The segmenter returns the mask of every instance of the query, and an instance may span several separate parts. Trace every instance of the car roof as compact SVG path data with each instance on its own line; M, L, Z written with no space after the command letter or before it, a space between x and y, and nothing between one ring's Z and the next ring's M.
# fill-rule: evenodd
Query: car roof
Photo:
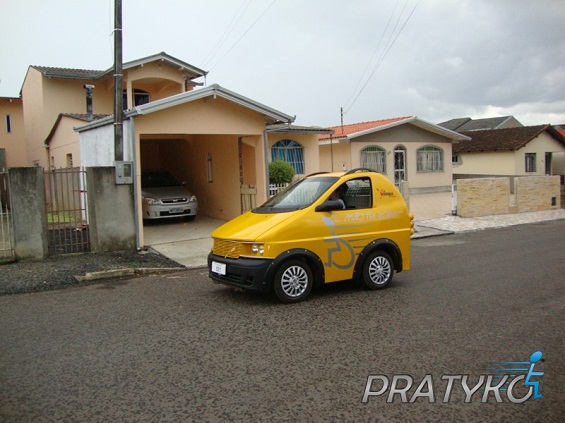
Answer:
M306 178L323 176L334 177L340 178L347 175L358 174L363 174L367 173L378 174L378 172L374 170L366 168L355 168L348 171L342 172L319 172L311 174L306 176Z

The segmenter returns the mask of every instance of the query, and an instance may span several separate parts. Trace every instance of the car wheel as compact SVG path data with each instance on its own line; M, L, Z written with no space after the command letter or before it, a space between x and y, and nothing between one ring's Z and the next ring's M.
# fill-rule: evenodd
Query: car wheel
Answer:
M363 270L363 281L367 288L372 289L383 289L392 281L394 273L394 266L390 255L382 251L373 251L367 258L364 263Z
M302 301L308 297L313 285L313 275L309 266L304 262L300 260L289 260L281 265L275 275L274 282L274 289L277 296L282 302L289 303Z

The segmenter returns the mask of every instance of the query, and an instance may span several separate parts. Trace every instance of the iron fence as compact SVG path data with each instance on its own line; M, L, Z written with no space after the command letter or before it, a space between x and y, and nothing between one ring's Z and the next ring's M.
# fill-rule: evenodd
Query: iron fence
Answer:
M90 245L88 221L86 177L86 171L82 168L67 168L55 169L45 172L45 192L48 234L48 248L49 254L61 254L90 251Z

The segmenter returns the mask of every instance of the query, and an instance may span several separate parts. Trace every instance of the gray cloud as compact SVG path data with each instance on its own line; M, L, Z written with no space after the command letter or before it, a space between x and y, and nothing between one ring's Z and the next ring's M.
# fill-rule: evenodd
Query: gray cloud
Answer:
M412 114L434 122L461 116L483 117L493 113L512 114L528 123L565 123L565 108L562 100L565 84L565 8L562 0L543 0L536 2L521 0L406 0L392 1L358 0L347 3L335 0L304 0L286 1L258 0L251 2L213 58L204 64L244 1L210 0L204 3L184 0L164 0L157 6L150 0L124 1L124 60L131 60L164 51L196 66L211 70L207 83L217 83L290 114L296 114L300 124L334 125L339 123L340 107L348 109L345 120L351 122ZM55 5L44 2L12 2L0 0L0 54L7 59L0 64L0 95L17 95L29 64L102 69L112 66L112 0L58 1ZM381 63L377 66L391 35L396 36L409 13L417 5L416 9ZM28 17L41 17L30 23ZM390 20L388 31L382 34Z

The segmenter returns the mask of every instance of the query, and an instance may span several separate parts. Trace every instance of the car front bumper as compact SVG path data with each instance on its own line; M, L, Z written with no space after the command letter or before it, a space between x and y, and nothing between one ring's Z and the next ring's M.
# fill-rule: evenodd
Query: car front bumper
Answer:
M196 216L198 212L198 205L195 201L182 204L166 205L158 204L150 205L144 204L142 208L143 219L153 219L170 218L190 216Z
M213 281L248 290L263 292L269 292L271 289L270 271L274 260L270 259L258 259L246 258L230 259L215 255L211 253L208 256L208 264L209 276ZM212 271L212 262L225 266L225 275Z

